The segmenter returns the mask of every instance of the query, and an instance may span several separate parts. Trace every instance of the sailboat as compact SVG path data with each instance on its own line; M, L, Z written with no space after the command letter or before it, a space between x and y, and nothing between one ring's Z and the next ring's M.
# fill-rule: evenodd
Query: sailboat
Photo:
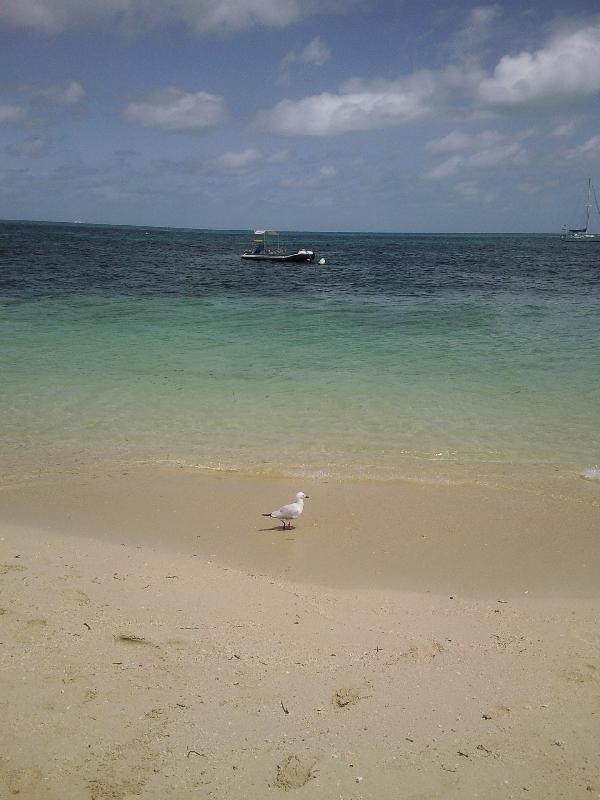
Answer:
M588 186L587 201L585 205L585 227L579 228L568 228L564 225L561 234L561 239L565 241L593 241L600 242L600 233L595 233L589 232L590 217L592 208L592 199L593 197L595 209L600 217L600 208L595 189L589 177L588 180Z

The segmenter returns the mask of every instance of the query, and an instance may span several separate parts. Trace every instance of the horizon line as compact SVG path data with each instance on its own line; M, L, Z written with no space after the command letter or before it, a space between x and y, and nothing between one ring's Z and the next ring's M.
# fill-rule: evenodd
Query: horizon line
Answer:
M341 230L291 229L281 228L280 231L284 233L314 233L323 235L332 234L358 234L395 235L428 235L432 236L451 235L480 235L525 236L529 235L544 236L560 236L560 231L484 231L480 230L444 231L399 231L385 230L349 229ZM83 220L54 220L34 219L2 218L0 224L8 223L81 226L134 228L162 230L193 231L210 231L226 233L244 233L253 232L256 228L226 228L206 227L208 228L182 226L128 223L96 222L90 222Z

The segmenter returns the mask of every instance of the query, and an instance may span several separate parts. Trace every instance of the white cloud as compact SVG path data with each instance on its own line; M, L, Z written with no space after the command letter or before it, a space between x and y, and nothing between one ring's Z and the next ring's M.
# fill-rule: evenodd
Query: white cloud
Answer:
M471 119L489 118L494 112L536 108L541 105L556 106L567 105L584 97L600 92L600 24L594 23L570 32L555 34L545 46L534 52L523 52L516 56L504 55L491 75L483 71L477 59L464 52L458 58L458 62L437 70L421 70L395 80L364 81L358 80L349 81L336 92L327 92L298 99L284 99L270 109L263 109L257 114L254 125L260 129L288 136L332 136L354 131L366 131L410 122L432 116ZM471 11L466 30L473 41L489 29L501 12L499 5L478 6Z
M491 22L502 14L502 10L499 4L491 4L493 5L481 6L477 6L471 10L469 20L469 28L475 30L479 31L483 28L487 28L491 23Z
M450 176L456 173L461 165L464 163L464 157L456 155L447 159L426 172L425 177L431 179L442 179Z
M562 123L556 126L550 134L553 138L566 138L571 135L575 132L577 125L573 120L568 122Z
M287 162L290 156L290 155L288 150L280 150L268 157L267 161L274 164Z
M17 105L5 104L0 104L0 125L15 123L21 121L26 115L25 109Z
M54 104L64 106L74 106L81 102L85 96L85 91L82 85L76 80L72 80L63 87L56 85L45 87L41 87L29 85L23 85L18 88L23 93L35 97L44 99Z
M213 164L218 167L227 170L237 171L247 169L256 165L263 160L262 154L252 148L248 148L238 152L226 152L214 160Z
M566 152L565 157L569 159L593 159L600 158L600 135L596 134L580 145Z
M282 60L280 66L280 72L276 82L281 85L289 84L290 80L290 67L296 64L306 65L316 67L321 67L329 60L331 53L329 49L323 42L319 36L315 36L301 51L293 50L289 51Z
M267 164L273 164L282 163L289 158L289 154L287 150L281 150L269 156L265 156L259 151L253 148L247 148L241 151L230 151L223 154L210 162L210 165L218 169L228 172L243 172L247 170Z
M452 72L441 72L421 71L408 78L395 81L380 81L368 83L356 80L347 83L338 94L324 93L297 100L283 100L271 109L260 111L255 118L255 127L284 135L330 136L355 131L366 131L414 120L429 115L444 102L444 95L453 81Z
M484 148L474 153L466 159L465 165L476 168L487 168L509 163L514 164L524 164L527 160L523 150L518 142L513 142L491 147Z
M551 39L546 46L532 53L525 50L516 56L506 55L499 61L492 76L483 80L479 87L479 99L485 106L512 109L532 105L542 105L555 106L600 92L600 25L596 24L573 32L558 34Z
M478 6L470 10L465 26L452 40L451 52L460 60L467 60L481 50L483 45L489 38L493 30L493 22L502 15L502 8L497 4Z
M0 25L25 28L51 35L67 30L79 28L101 27L132 35L171 25L182 24L196 32L233 31L257 25L281 27L300 21L310 15L332 11L342 11L364 0L168 0L61 0L3 0Z
M428 179L442 179L455 174L462 169L489 169L505 164L524 164L527 159L526 154L518 140L527 136L528 132L516 135L516 141L503 134L493 131L486 131L476 134L470 134L457 131L453 131L444 137L430 141L425 145L425 149L436 154L451 154L447 159L432 168L425 174Z
M173 87L151 93L144 98L128 104L123 113L127 120L149 127L154 127L173 132L197 133L224 122L228 116L226 106L222 97L204 92L188 93Z
M319 36L316 36L300 51L293 50L287 53L282 62L282 67L296 62L316 66L322 66L329 60L331 53L329 49L323 42Z
M456 192L466 199L471 200L476 200L480 202L488 203L494 200L496 196L493 192L482 190L477 181L464 181L459 183L454 187Z
M448 153L483 149L496 145L504 140L504 135L494 131L486 131L476 134L470 134L454 130L442 138L432 140L425 145L425 149L434 153Z
M73 80L63 89L56 92L53 98L57 104L69 106L79 103L85 97L85 91L80 83Z
M323 166L319 172L319 176L320 180L328 180L333 178L337 175L338 171L335 167L331 166Z
M322 66L331 58L331 50L324 44L319 35L309 42L302 52L299 55L298 60L309 65Z

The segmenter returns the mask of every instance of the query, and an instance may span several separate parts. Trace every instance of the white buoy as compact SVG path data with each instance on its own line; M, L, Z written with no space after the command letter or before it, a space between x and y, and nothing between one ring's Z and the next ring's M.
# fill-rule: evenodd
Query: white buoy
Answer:
M318 263L320 264L318 265L325 265L326 263L326 262L325 258L321 258Z

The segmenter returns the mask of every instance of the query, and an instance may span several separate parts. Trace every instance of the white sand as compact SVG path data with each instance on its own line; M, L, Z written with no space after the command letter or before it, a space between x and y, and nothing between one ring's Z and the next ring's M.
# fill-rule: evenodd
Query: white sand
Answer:
M572 528L549 536L545 550L536 554L542 533L523 499L513 494L503 547L494 549L497 582L468 581L470 557L480 570L485 561L485 541L470 534L495 507L493 493L443 495L428 487L420 507L406 486L302 486L312 497L294 532L282 534L259 516L266 501L289 491L279 482L201 478L193 496L183 476L173 476L172 486L145 473L132 479L123 496L107 476L32 483L3 491L0 504L1 677L0 798L124 800L131 798L357 798L557 798L600 798L600 633L598 622L597 506L576 504L564 510ZM399 564L404 541L414 578L395 588L387 571L369 587L356 580L371 551L370 531L379 544L386 541L392 563ZM441 559L428 544L415 553L421 535L418 508L428 508L427 530L440 549L439 520L455 537ZM393 529L387 515L374 516L373 508L395 492L403 494L408 515ZM348 521L323 521L322 510L346 492L356 499ZM342 564L330 586L321 578L319 542L329 564L334 541ZM216 558L209 552L225 527L228 535ZM239 542L238 558L227 558L229 540ZM188 499L186 510L173 504L181 491ZM288 577L316 573L319 583ZM231 497L230 509L221 511L219 496ZM248 518L250 497L257 507L256 519ZM548 563L547 585L536 564ZM576 557L566 558L567 542L575 545ZM454 574L459 591L447 593ZM497 508L488 525L498 529ZM519 581L508 581L513 563Z

